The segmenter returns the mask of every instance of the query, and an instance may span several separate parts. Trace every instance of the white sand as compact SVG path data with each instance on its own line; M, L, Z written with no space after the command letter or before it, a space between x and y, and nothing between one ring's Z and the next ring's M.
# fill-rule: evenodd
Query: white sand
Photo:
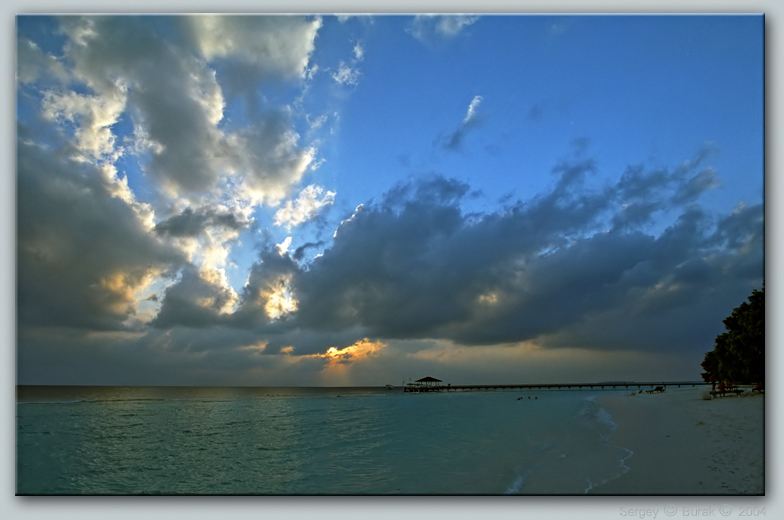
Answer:
M749 390L739 396L703 400L702 396L710 387L668 387L664 394L616 394L598 399L599 404L609 412L618 428L610 439L610 443L633 450L634 455L625 462L629 469L625 475L592 490L592 494L633 495L646 494L669 495L764 495L764 396Z

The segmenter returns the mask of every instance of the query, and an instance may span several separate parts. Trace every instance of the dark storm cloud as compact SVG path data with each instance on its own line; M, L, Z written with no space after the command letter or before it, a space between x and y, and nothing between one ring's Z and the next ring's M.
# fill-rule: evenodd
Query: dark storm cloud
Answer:
M696 204L677 205L694 199L672 195L691 191L701 173L693 174L700 157L671 170L632 169L618 183L593 192L584 188L582 180L597 169L593 160L573 158L559 163L553 171L557 178L551 192L492 214L466 216L459 204L469 189L466 185L439 176L394 186L379 203L364 205L342 223L331 246L305 270L290 265L291 287L300 305L279 330L328 331L335 334L353 329L375 338L440 338L471 346L532 340L541 344L617 348L666 349L703 348L716 330L708 323L720 323L730 301L739 300L762 279L762 212L758 206L716 219ZM678 210L679 216L670 227L654 235L641 227L655 208ZM623 334L585 324L596 315L606 321L623 316ZM625 208L623 200L643 198L642 186L648 187L638 215ZM634 338L634 322L645 330L659 328L646 339ZM689 312L703 328L690 330ZM315 341L309 347L321 352L329 345ZM619 225L631 217L634 226Z
M306 328L338 330L348 327L367 327L374 336L399 338L438 337L465 343L488 343L528 339L576 319L589 298L593 287L603 285L614 273L623 271L622 255L610 263L598 261L606 247L622 244L641 256L646 252L634 241L601 236L593 241L568 247L568 234L589 228L611 201L590 194L578 195L568 189L580 175L592 169L590 162L559 166L560 178L555 191L526 205L519 204L508 210L468 220L459 207L460 197L469 189L443 177L393 189L381 204L364 207L338 229L334 245L293 281L300 304L295 323ZM573 268L567 250L586 260L570 277L562 277ZM568 286L583 295L564 305ZM550 291L550 302L537 302L535 296ZM600 263L604 269L597 271L593 263ZM530 319L520 317L529 311Z
M312 362L292 366L279 357L260 355L260 349L249 350L244 346L257 344L257 335L251 331L217 326L208 330L180 327L165 330L153 329L143 335L110 336L69 332L60 330L47 334L40 331L20 330L20 342L26 346L18 350L18 379L26 384L95 385L191 385L195 384L231 386L248 385L284 386L291 383L307 384L309 374L323 368L324 361L319 359L307 360Z
M320 247L324 245L324 241L319 241L317 242L308 242L297 248L292 256L295 261L299 262L303 260L306 249L316 248Z
M162 301L160 311L150 325L157 328L166 328L178 325L196 328L208 327L225 321L225 314L220 313L232 300L232 293L216 281L206 280L194 266L187 266L182 270L180 280L166 289Z
M710 146L705 146L691 159L683 162L675 168L660 168L648 169L642 165L632 165L628 167L615 187L616 197L623 207L613 216L613 224L615 229L634 228L653 222L653 215L658 212L670 209L675 209L696 201L705 192L720 185L716 171L711 167L696 171L714 151Z
M708 351L716 335L723 332L722 319L747 296L752 288L759 288L764 278L764 214L762 204L740 209L715 221L692 205L676 223L655 240L651 254L633 270L636 274L631 282L621 285L621 297L616 305L604 308L590 309L584 319L545 338L544 345L561 346L578 345L606 349L638 348L651 350Z
M213 208L201 208L195 211L191 208L186 208L183 212L155 225L155 232L160 235L166 235L174 237L196 237L202 234L209 227L219 227L232 230L242 230L248 226L249 222L242 217L227 211L220 211Z
M254 345L253 355L280 353L282 348L293 347L293 356L324 352L330 347L342 348L362 339L444 339L466 345L486 345L531 340L545 346L576 346L598 348L675 349L704 348L731 302L741 299L762 277L762 206L740 207L730 215L712 216L694 202L715 177L699 170L700 157L672 169L629 168L618 183L591 190L584 183L599 167L579 149L574 156L556 163L552 190L528 201L509 204L496 212L467 215L460 206L472 193L469 184L438 176L413 179L393 187L378 201L361 206L341 223L329 248L308 264L300 264L306 250L324 244L308 242L289 255L268 244L261 250L238 300L222 283L188 265L179 280L162 294L159 314L151 324L157 331L149 336L177 350L234 352L222 360L243 358L242 347ZM191 236L224 215L228 228L239 223L227 215L202 210L186 211L159 224L155 233L161 236ZM652 212L667 208L680 215L669 228L656 233L644 230ZM284 291L294 296L295 308L277 298Z
M267 244L261 250L238 300L221 281L186 264L180 279L158 296L162 306L149 331L138 343L149 349L203 353L226 367L242 367L242 359L256 359L292 346L294 356L325 352L328 347L342 348L366 337L375 340L446 339L462 345L491 345L529 340L548 347L573 346L602 349L705 350L715 336L717 323L763 279L763 207L739 207L730 215L710 215L698 203L700 194L715 183L712 170L701 168L699 157L672 169L629 168L617 183L589 190L584 182L598 170L596 162L579 152L555 164L551 190L529 200L510 203L491 213L465 213L461 206L472 193L469 184L439 176L413 179L393 187L380 200L360 206L341 223L330 246L308 264L300 264L306 250L324 244L306 243L290 254ZM208 225L236 226L240 221L229 215L206 209L186 211L159 224L153 232L143 230L127 204L106 194L95 173L23 143L20 147L20 323L45 321L61 325L80 316L82 326L117 328L130 312L86 312L84 305L68 310L75 295L97 308L90 296L115 271L127 272L125 283L134 285L152 264L163 270L183 263L160 239L171 236L192 236ZM56 236L75 237L74 251L60 257L60 270L36 268L57 243ZM668 228L654 233L645 227L654 211L671 210L678 216ZM285 290L297 301L294 308L274 298ZM99 263L84 262L76 250L85 251ZM39 238L40 232L53 229L58 231ZM59 172L51 178L35 172ZM107 223L117 221L123 234Z
M760 246L764 238L762 226L764 219L764 209L761 204L750 206L742 205L730 214L723 217L719 220L714 238L722 243L729 249L737 249L742 247L747 243L752 246Z
M18 226L18 313L20 326L67 327L102 329L121 329L134 312L133 292L153 273L171 275L183 261L181 253L163 243L145 229L133 207L111 193L111 186L100 171L88 164L70 159L76 151L66 146L60 149L39 147L25 140L26 130L20 126L17 150Z

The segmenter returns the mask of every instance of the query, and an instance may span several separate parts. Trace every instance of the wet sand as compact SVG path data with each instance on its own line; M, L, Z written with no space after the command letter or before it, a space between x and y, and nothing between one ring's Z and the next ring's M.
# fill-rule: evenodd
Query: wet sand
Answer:
M618 428L609 439L611 443L631 450L635 453L624 463L629 468L624 475L592 490L590 494L636 495L764 495L764 435L764 395L748 390L739 396L702 400L709 387L684 388L670 387L663 393L632 393L602 397L596 401L611 414Z

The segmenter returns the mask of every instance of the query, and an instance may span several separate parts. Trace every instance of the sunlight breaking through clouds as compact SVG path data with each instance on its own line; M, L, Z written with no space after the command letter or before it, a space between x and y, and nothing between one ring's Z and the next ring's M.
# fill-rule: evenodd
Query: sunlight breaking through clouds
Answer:
M198 384L201 377L288 377L292 383L335 382L374 384L417 366L464 370L484 362L483 375L524 365L524 354L571 374L568 350L580 351L581 360L611 358L617 370L649 358L702 357L730 309L764 277L763 134L763 34L760 16L722 17L723 31L708 17L639 17L633 41L621 17L426 15L393 17L271 16L18 16L16 26L16 235L19 380L24 383L57 383L41 366L62 366L63 374L94 369L84 383L119 378ZM523 344L538 347L514 357L507 346ZM91 359L89 348L102 348L104 362ZM626 56L633 55L642 76L630 70ZM602 374L598 363L580 364Z
M313 354L308 357L327 360L326 369L332 369L367 359L375 357L380 351L386 347L386 344L380 341L372 341L367 338L363 338L355 343L344 348L340 349L336 347L329 347L324 354Z
M260 294L261 299L266 301L264 308L267 315L271 320L276 320L297 310L298 303L292 292L290 284L290 279L285 278L281 278L275 285L272 290L264 291Z

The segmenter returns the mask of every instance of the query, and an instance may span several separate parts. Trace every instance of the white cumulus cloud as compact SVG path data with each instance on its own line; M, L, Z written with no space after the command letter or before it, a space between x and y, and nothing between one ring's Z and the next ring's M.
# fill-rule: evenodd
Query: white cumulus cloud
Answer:
M332 191L325 191L322 187L314 185L309 185L300 193L297 199L293 201L289 200L281 209L277 211L274 217L274 222L276 226L284 226L289 229L314 218L323 207L333 204L336 193Z

